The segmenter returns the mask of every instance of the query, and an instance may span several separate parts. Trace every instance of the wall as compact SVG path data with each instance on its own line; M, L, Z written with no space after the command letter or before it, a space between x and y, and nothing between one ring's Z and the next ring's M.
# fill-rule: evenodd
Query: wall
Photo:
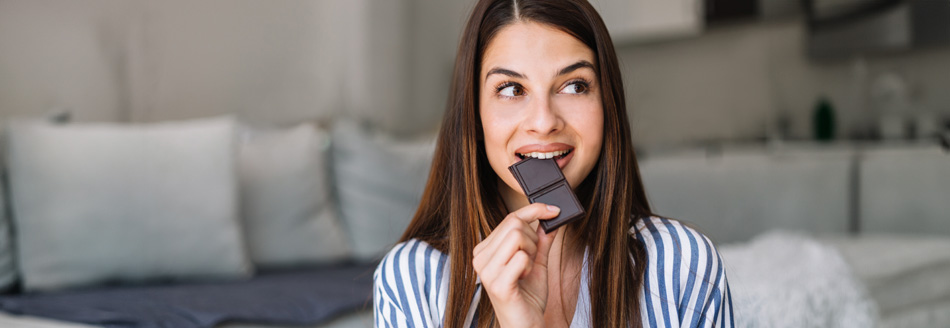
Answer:
M58 107L67 106L75 110L79 118L91 120L116 120L128 101L127 64L125 60L126 44L122 41L128 22L125 15L135 3L116 0L79 1L70 2L40 0L36 1L0 1L0 120L8 117L41 115Z
M803 24L797 19L786 18L772 21L740 24L708 30L700 37L651 44L622 46L617 50L623 66L630 111L637 144L653 147L732 140L760 139L777 132L777 120L784 115L789 121L789 138L806 139L812 135L812 111L817 98L824 95L830 98L838 114L838 137L846 137L865 129L873 122L875 102L867 100L867 90L877 77L885 73L895 73L907 80L916 96L915 111L925 111L950 118L950 93L942 91L950 82L950 47L917 50L906 53L872 56L862 60L812 61L804 56L805 32Z
M711 142L760 139L780 133L777 123L781 117L788 121L787 138L808 139L812 134L812 113L816 100L823 95L831 98L838 115L838 137L845 137L867 128L872 121L874 103L861 94L875 77L891 72L898 74L907 80L915 91L918 109L950 117L950 93L942 92L943 86L950 85L950 47L917 50L906 53L872 56L864 59L858 65L855 60L816 62L805 57L805 30L800 17L785 16L760 22L749 22L707 29L701 36L644 44L619 44L617 49L622 66L635 141L638 145L652 148ZM454 53L462 26L472 4L459 1L412 0L410 6L411 24L413 89L409 106L427 127L444 107Z
M283 123L332 116L352 116L403 135L435 130L444 110L458 38L473 1L411 0L298 0L276 1L253 0L163 1L131 0L0 0L0 119L21 116L38 116L64 106L73 112L75 120L146 122L230 113L251 121ZM829 95L839 114L839 135L846 136L866 121L872 112L857 94L861 87L852 61L814 62L804 58L804 26L795 18L713 28L691 38L617 47L623 67L636 144L650 147L760 138L776 133L777 118L788 117L791 138L808 138L813 104L819 95ZM950 47L867 58L865 76L872 78L884 72L895 72L909 80L917 97L916 107L950 116L950 94L941 89L950 83Z
M407 78L410 61L408 0L376 1L369 0L275 1L251 0L211 0L207 1L87 0L79 1L47 0L10 0L0 2L0 120L16 117L38 117L52 111L68 109L78 121L152 122L232 113L250 122L283 123L335 116L350 116L394 129L408 125L421 115L408 115L411 83Z

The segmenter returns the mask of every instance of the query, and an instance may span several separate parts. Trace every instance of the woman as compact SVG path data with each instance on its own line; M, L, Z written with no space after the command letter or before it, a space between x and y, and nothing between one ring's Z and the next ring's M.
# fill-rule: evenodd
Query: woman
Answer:
M431 173L419 209L401 240L381 262L375 274L374 302L377 327L514 327L733 326L731 299L720 257L706 237L676 221L652 216L638 172L627 116L619 67L610 37L596 12L585 0L482 0L477 3L463 33L457 57L449 105L441 129ZM557 217L558 208L539 203L530 204L507 167L526 157L554 157L587 212L585 217L545 235L537 221Z

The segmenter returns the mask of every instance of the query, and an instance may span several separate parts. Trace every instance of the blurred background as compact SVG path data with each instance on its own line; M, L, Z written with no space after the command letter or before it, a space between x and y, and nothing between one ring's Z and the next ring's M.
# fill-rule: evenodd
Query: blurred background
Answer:
M621 63L631 126L648 197L655 212L693 224L723 248L743 309L762 315L748 326L822 327L881 319L879 327L937 327L950 325L950 57L950 0L590 0L607 23ZM378 259L395 243L415 209L431 158L432 138L443 114L459 35L474 0L0 0L0 123L22 118L55 118L74 122L147 123L185 120L230 114L249 125L283 127L312 122L331 131L330 141L301 132L310 144L335 144L320 160L332 167L320 195L328 194L350 242L339 241L342 256L365 262ZM821 293L843 284L826 271L838 264L858 274L857 288ZM791 231L815 237L839 255L821 257L820 247L774 232ZM801 303L764 303L779 292Z
M76 121L147 122L228 113L253 121L288 122L338 115L354 116L400 134L434 130L443 111L458 35L473 1L398 0L240 1L3 0L0 9L0 119L69 109ZM946 1L813 0L811 15L799 0L695 1L593 0L610 28L622 63L636 145L646 147L771 138L812 139L814 109L822 97L831 103L836 121L833 135L838 138L870 138L893 116L916 128L888 134L903 137L924 136L945 125L950 112L950 94L941 89L950 84L950 53Z
M47 116L68 112L73 122L93 121L142 123L234 114L242 121L257 124L287 124L348 118L394 137L430 136L436 131L444 110L458 36L474 1L398 0L240 1L2 0L0 12L0 119ZM593 0L612 34L622 66L634 143L647 161L651 155L688 152L705 158L732 149L770 154L783 145L825 152L834 148L851 160L862 147L938 146L950 118L950 4L935 0ZM727 216L698 209L690 212L664 199L653 199L661 213L686 219ZM858 231L860 204L853 196L840 199L849 206L847 223L839 224L835 231ZM661 186L647 188L659 195L671 183L647 181ZM731 241L725 232L711 231L712 235ZM900 230L928 232L931 226Z

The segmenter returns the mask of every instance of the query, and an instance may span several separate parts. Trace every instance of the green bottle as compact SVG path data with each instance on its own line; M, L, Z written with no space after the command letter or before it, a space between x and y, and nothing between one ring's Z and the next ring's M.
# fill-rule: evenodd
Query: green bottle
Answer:
M821 97L818 101L815 106L813 117L814 137L817 141L828 142L834 139L835 133L835 115L833 107L830 101L825 97Z

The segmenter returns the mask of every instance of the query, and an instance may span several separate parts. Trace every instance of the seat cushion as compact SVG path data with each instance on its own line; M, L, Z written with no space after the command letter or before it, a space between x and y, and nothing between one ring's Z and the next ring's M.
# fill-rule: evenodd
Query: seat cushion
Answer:
M362 265L336 265L286 271L265 271L247 281L204 283L161 284L131 287L109 287L38 294L0 296L0 310L12 313L108 327L143 327L210 328L226 322L261 323L276 325L311 325L323 323L372 303L372 281L375 264Z
M937 301L950 299L950 237L927 236L904 234L883 234L876 233L857 236L823 237L826 242L838 248L853 270L866 286L878 305L882 315L887 315L930 304Z

